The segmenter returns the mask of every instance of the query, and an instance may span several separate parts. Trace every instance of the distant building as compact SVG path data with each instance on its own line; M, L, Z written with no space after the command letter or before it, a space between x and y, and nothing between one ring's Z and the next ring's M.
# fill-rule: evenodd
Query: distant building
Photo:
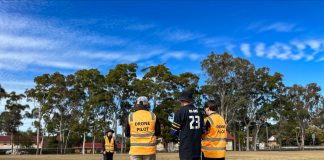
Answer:
M0 149L11 149L11 136L7 135L3 136L0 136ZM32 142L32 145L29 147L33 148L37 148L36 142L37 144L37 138L36 136L32 136L31 138ZM43 137L39 137L39 148L42 148L41 139ZM17 145L14 145L14 148L22 148ZM17 139L16 141L19 141L19 137Z
M279 148L279 144L277 142L277 138L275 136L271 136L268 140L268 145L270 148L271 149L278 149Z
M85 145L85 153L89 154L92 153L93 148L94 146L95 152L95 153L99 153L101 149L101 143L97 142L93 144L92 142L86 142ZM82 153L83 145L82 143L81 145L80 145L76 147L74 147L75 151L75 153Z
M234 150L234 140L235 140L233 136L228 132L227 131L227 136L226 140L227 144L226 145L226 150L230 151Z

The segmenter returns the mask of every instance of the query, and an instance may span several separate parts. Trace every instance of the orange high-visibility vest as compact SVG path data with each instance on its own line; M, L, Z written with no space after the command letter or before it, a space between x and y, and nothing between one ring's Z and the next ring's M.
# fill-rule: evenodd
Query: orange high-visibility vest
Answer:
M156 154L156 143L155 128L156 118L155 114L149 111L143 110L139 110L135 112L130 114L128 118L129 123L130 127L130 149L129 154L132 155L149 155Z
M114 152L114 140L112 137L109 143L109 141L108 136L105 136L104 140L105 138L105 151L108 152Z
M204 154L205 158L223 158L225 157L226 145L226 139L227 135L226 130L226 124L223 118L218 114L213 114L206 118L205 119L205 124L208 120L210 124L211 125L209 129L206 134L203 135L202 140L202 145L201 149Z

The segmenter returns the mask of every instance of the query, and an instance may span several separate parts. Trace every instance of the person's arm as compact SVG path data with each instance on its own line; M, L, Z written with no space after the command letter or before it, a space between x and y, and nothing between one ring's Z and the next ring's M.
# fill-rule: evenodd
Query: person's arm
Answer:
M155 136L160 136L161 134L160 122L158 118L156 118L155 129Z
M130 127L129 123L128 118L126 118L125 123L124 129L125 131L125 135L126 137L130 137Z
M211 126L210 122L207 120L205 124L205 131L202 133L208 133Z
M181 114L180 110L176 112L174 118L174 122L172 124L170 134L177 136L179 135L179 131L180 131L182 127L181 124Z

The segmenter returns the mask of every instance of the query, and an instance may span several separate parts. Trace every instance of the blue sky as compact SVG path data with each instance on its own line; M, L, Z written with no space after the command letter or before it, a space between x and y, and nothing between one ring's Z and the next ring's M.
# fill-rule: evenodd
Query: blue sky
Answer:
M202 75L199 62L212 51L219 53L226 51L237 57L247 58L258 67L268 66L272 72L281 72L284 76L284 80L286 85L299 84L304 85L316 81L323 89L324 85L324 2L318 1L285 1L281 2L277 0L260 2L252 0L239 2L233 1L152 1L144 0L135 2L129 1L34 1L0 1L0 83L6 90L22 92L26 89L33 86L33 78L44 73L52 73L56 71L66 74L73 73L77 70L87 68L98 68L104 74L117 63L137 63L141 68L157 64L166 63L174 74L189 71ZM3 103L0 104L0 111L3 110Z

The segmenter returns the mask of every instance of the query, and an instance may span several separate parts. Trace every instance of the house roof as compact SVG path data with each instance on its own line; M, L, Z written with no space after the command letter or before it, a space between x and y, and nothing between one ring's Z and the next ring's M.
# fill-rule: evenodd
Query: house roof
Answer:
M276 142L276 140L277 142L276 137L272 136L267 140L270 142Z
M88 142L90 143L85 143L85 148L89 148L87 149L92 148L93 148L93 146L92 142ZM101 148L101 143L94 143L94 148ZM79 147L76 148L83 148L83 147L82 143Z
M228 131L227 134L227 138L225 139L230 140L234 140L234 138Z
M0 136L0 142L10 142L11 140L10 141L10 136Z

